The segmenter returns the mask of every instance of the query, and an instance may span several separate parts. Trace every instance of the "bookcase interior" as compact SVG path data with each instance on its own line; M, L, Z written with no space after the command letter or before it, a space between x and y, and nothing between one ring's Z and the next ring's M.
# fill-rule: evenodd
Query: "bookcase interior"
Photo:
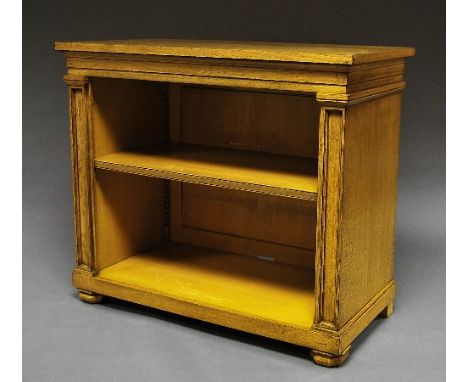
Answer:
M91 78L95 186L94 209L96 262L100 277L118 283L149 288L160 294L226 310L238 312L304 327L313 326L315 300L314 289L319 107L313 95L164 83L106 78Z

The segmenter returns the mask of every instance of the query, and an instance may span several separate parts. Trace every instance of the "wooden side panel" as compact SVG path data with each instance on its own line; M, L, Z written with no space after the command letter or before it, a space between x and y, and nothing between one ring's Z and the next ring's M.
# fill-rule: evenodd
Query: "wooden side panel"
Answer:
M181 111L180 124L180 141L188 143L201 144L247 150L311 157L317 157L317 130L320 108L313 96L279 94L256 91L182 86L180 92Z
M165 220L164 181L145 177L101 170L96 170L96 209L95 213L97 269L102 269L138 253L148 250L165 239Z
M392 280L395 226L400 114L401 93L398 93L347 108L346 113L343 172L344 170L342 202L341 251L339 270L339 286L338 301L339 311L338 328L340 328L349 320Z
M165 139L168 134L167 120L167 87L163 84L146 81L112 79L100 78L91 78L91 82L93 97L93 106L92 110L95 148L95 155L100 156L125 150L158 143Z
M307 267L313 269L314 263L316 212L315 202L280 197L227 189L182 183L172 182L171 193L171 239L179 242L258 257L265 260L282 262Z

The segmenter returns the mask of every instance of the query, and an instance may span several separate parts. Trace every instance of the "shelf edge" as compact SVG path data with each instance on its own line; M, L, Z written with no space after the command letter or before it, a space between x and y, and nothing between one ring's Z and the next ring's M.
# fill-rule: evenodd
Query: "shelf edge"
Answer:
M246 191L291 198L309 201L317 201L317 193L265 185L243 182L232 181L227 179L212 178L205 176L200 176L169 171L117 164L104 161L99 159L94 159L95 169L119 172L137 175L183 182L238 190Z

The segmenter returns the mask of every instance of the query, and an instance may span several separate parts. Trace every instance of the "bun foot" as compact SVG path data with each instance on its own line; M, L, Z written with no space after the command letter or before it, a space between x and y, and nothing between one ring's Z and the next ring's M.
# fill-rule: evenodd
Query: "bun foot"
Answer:
M394 305L393 300L387 307L383 309L381 313L380 312L379 317L386 318L387 318L392 315L392 314L394 310Z
M78 296L81 301L91 304L96 304L101 302L103 298L103 296L99 294L92 292L80 290Z
M347 359L349 355L350 346L340 355L336 355L318 351L314 350L310 350L311 356L315 364L326 367L337 367L343 364Z

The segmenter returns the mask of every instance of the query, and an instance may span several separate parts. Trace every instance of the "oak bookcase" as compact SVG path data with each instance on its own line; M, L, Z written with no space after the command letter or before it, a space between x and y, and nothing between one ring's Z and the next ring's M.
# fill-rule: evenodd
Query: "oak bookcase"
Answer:
M315 362L325 366L339 366L347 357L352 342L376 316L392 314L395 291L393 263L401 93L404 87L404 59L415 54L413 48L168 40L129 40L125 41L57 42L55 48L66 53L70 116L76 243L76 265L72 278L82 300L94 304L109 296L308 347Z

